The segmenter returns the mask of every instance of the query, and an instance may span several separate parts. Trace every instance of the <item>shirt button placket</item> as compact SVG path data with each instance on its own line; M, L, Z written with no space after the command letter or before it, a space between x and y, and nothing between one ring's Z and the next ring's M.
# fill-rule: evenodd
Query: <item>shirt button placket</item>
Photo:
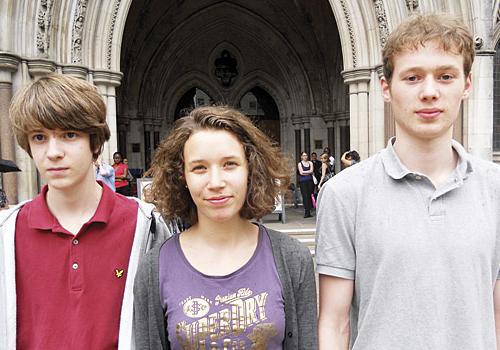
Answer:
M81 256L80 252L82 248L79 244L80 244L79 239L73 238L71 242L70 251L70 256L71 268L72 270L70 274L70 288L74 291L78 291L82 289L82 267Z

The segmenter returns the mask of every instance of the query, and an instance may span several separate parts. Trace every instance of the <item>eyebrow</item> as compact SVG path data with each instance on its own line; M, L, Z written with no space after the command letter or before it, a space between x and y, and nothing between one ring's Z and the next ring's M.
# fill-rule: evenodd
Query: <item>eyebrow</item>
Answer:
M441 66L432 67L432 70L445 71L458 71L461 69L453 65L443 65ZM401 71L401 74L404 74L413 71L424 71L429 70L428 68L420 66L416 66L412 67L409 67Z
M239 156L235 155L231 155L222 158L223 162L224 160L239 159L243 159ZM206 161L206 159L195 159L185 163L188 164L192 164L201 163Z

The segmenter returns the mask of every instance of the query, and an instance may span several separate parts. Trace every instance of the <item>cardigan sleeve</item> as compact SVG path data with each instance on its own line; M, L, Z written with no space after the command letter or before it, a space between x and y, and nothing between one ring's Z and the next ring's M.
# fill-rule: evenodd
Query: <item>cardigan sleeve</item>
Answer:
M166 338L166 323L160 301L159 292L158 261L159 251L160 247L154 247L145 257L140 264L136 275L134 287L134 312L133 323L136 349L145 350L147 349L156 350L162 349L169 350L170 347Z
M313 261L308 249L306 248L307 252L302 252L301 261L300 283L295 293L296 309L298 325L298 331L299 349L317 349L317 310L316 285Z

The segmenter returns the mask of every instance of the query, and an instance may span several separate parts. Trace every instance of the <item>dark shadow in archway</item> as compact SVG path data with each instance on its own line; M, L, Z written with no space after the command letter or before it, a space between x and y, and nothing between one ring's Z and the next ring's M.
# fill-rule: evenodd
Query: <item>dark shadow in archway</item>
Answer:
M263 89L259 87L254 87L245 94L244 94L239 102L238 108L251 119L254 123L256 125L277 143L280 144L280 119L279 110L272 96Z
M187 115L192 110L197 107L203 106L210 105L214 104L214 100L206 93L202 89L194 87L186 92L179 100L175 110L174 121L182 117Z

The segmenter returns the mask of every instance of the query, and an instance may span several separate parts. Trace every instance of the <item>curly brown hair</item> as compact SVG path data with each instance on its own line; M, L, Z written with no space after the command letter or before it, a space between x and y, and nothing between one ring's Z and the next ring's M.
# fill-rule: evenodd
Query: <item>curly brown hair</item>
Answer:
M162 142L156 151L152 166L145 175L153 178L150 194L152 201L164 217L168 219L180 218L194 224L198 221L196 206L191 197L184 178L184 161L183 156L184 146L189 137L198 131L210 129L217 130L226 130L236 136L243 146L249 169L248 182L248 188L245 202L240 213L241 217L247 219L259 218L271 212L275 205L275 199L281 191L286 189L290 181L291 168L290 163L282 154L279 148L241 112L225 106L207 106L194 109L186 116L177 121L168 137Z
M102 151L104 143L110 138L110 131L106 121L106 107L103 99L96 87L84 80L72 76L57 74L50 74L25 86L14 97L11 103L9 111L13 130L19 144L31 157L31 150L29 144L29 133L41 128L81 131L90 135L90 147L95 161Z

